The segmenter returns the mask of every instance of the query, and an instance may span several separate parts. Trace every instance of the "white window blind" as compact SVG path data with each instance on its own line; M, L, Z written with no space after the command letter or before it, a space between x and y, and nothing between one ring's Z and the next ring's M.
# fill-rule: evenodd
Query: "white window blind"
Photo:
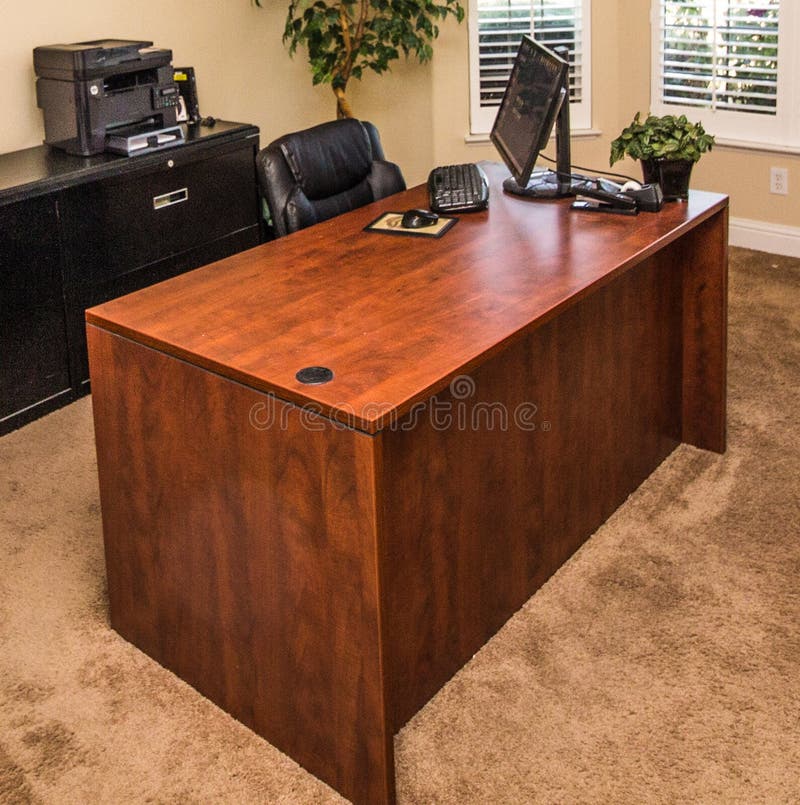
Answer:
M777 101L779 26L779 1L727 0L720 2L691 3L661 0L660 11L662 21L661 76L662 102L775 115Z
M589 91L589 0L470 0L471 126L473 133L486 132L490 130L504 91L522 36L528 34L552 49L562 46L568 48L570 65L571 124L573 128L589 128L591 124Z
M785 0L697 0L690 2L675 0L653 0L653 67L652 110L658 114L685 114L693 119L701 120L709 132L721 138L759 142L788 143L798 139L791 100L797 80L789 54L797 27L797 11Z

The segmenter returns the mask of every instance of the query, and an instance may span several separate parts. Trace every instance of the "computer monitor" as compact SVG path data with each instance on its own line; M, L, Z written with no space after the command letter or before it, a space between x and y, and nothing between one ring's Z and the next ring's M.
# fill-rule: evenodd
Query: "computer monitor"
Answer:
M503 185L508 192L533 197L552 198L570 195L570 143L568 62L558 54L527 36L523 36L490 136L512 175ZM557 150L556 171L533 172L539 153L546 147L554 124L556 128L556 146Z

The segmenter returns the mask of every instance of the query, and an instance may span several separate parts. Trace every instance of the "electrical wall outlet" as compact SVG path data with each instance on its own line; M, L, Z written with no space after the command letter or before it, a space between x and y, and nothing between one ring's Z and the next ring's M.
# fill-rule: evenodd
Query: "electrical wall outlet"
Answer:
M770 192L774 194L788 195L788 170L785 168L771 167L770 172Z

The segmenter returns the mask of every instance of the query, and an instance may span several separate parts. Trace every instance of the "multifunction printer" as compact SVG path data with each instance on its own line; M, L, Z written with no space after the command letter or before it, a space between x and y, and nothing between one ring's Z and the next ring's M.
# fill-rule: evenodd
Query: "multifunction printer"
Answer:
M153 42L109 39L77 43L35 47L33 52L34 68L37 78L37 104L44 112L45 143L73 154L86 156L111 151L130 155L173 146L183 141L184 135L176 116L181 94L174 80L171 50L152 47Z

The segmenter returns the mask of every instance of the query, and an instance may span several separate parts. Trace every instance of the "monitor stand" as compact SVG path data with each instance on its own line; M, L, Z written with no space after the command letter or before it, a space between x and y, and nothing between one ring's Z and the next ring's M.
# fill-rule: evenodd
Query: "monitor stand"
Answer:
M527 186L521 187L512 176L503 181L503 189L511 194L535 198L561 198L575 194L571 189L571 177L562 180L556 171L546 170L532 173Z

